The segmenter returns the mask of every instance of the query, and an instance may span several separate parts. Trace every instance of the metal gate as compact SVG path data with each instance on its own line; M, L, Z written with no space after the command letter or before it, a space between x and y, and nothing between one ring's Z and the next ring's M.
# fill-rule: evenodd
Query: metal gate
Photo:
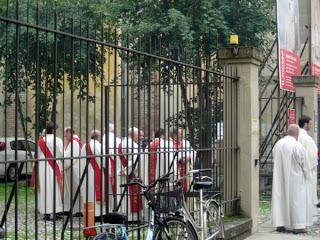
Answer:
M273 161L272 156L272 150L277 141L285 135L288 127L291 121L296 122L298 118L303 114L297 110L302 109L303 99L295 96L295 94L279 90L278 88L278 84L276 84L271 92L270 96L260 98L260 152L259 160L260 158L260 191L270 193L272 184Z
M237 212L238 199L237 180L237 93L236 73L234 69L224 69L224 73L203 68L183 61L173 60L166 52L167 47L149 35L139 49L131 48L134 39L118 30L104 25L98 26L61 14L37 4L31 5L27 12L20 10L18 0L16 5L10 6L0 15L0 32L2 41L0 51L0 76L1 84L0 103L0 173L4 179L0 184L1 227L5 229L6 239L82 239L83 217L83 204L88 202L93 192L95 202L100 189L100 211L125 211L132 225L142 224L146 219L144 210L139 210L135 217L130 214L130 195L118 186L129 180L132 173L142 181L150 182L152 173L156 176L163 172L174 171L175 175L184 174L178 166L181 159L187 159L183 169L211 168L215 185L213 190L221 192L227 214L231 215ZM83 147L78 153L73 144L68 145L73 133L79 137L82 146L89 144L94 150ZM164 51L158 56L149 51L148 41ZM100 162L99 170L91 179L89 168L96 169L90 161ZM51 157L42 147L42 140L48 145L52 137ZM162 146L155 149L153 143L162 138ZM151 159L158 155L158 167L151 164ZM144 231L131 235L142 239ZM82 205L75 204L79 197ZM16 11L12 14L10 7L14 7ZM184 59L182 55L175 59ZM90 186L90 179L95 181ZM127 160L125 167L123 157Z
M273 62L274 57L272 53L277 50L277 40L276 38L259 71L259 83L260 89L259 98L260 112L259 116L260 124L260 147L259 151L260 173L260 191L270 193L271 190L273 165L272 154L272 150L276 142L285 135L290 121L296 121L302 114L301 110L303 102L303 98L297 97L294 92L288 92L280 89L277 73L279 67ZM308 62L304 62L301 71L301 75L307 74L308 70ZM308 43L308 39L306 39L300 53L300 57L303 57ZM261 76L266 72L268 73L266 77Z

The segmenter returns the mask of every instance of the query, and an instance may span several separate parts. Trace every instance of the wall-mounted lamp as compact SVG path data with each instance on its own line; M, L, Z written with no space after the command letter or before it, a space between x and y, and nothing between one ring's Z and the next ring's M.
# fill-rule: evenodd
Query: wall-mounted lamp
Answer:
M232 47L232 51L233 55L238 55L239 50L238 46L239 42L239 36L235 34L231 35L230 36L230 44Z

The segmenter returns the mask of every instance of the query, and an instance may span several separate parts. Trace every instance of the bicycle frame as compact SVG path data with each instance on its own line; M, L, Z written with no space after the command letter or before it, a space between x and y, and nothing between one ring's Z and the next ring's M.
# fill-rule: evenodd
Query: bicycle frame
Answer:
M117 229L119 229L118 233L119 233L121 237L124 237L122 239L128 240L128 233L131 232L135 231L140 229L147 228L147 235L146 240L152 240L154 235L155 227L155 220L157 220L158 224L163 224L161 220L158 218L156 218L156 214L154 208L154 203L151 199L149 191L151 187L144 187L140 184L141 187L143 187L143 194L147 201L149 206L148 210L148 214L149 218L148 224L144 224L144 225L133 228L127 231L124 225L122 224L111 224L107 223L105 224L97 225L90 227L84 228L84 230L89 229L96 228L115 229L115 234L117 234ZM154 187L156 183L152 186Z
M217 236L220 232L221 231L218 231L213 234L209 236L207 236L208 227L206 222L205 219L207 219L207 211L204 210L208 208L209 203L213 202L217 205L219 213L220 215L221 211L221 207L220 204L216 201L212 199L207 200L203 201L203 189L200 189L199 192L200 209L198 211L200 210L200 225L195 221L194 217L193 217L188 209L187 203L185 199L183 199L183 206L182 213L185 221L188 221L196 231L197 234L199 239L204 240L210 240ZM183 181L190 175L198 172L190 171L183 179Z
M127 231L124 224L111 224L107 223L85 228L83 230L95 228L96 230L96 228L113 229L115 230L115 234L119 234L121 236L121 240L122 239L128 240L128 233L131 232L141 229L147 228L147 235L146 240L152 240L154 235L155 227L155 213L154 211L150 206L149 211L149 219L148 224L145 224L138 227L133 228Z

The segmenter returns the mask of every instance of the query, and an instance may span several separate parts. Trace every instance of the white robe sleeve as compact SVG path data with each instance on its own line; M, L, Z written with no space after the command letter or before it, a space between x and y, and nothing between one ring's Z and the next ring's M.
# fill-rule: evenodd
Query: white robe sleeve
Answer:
M134 145L129 146L129 153L133 154L128 156L127 155L128 162L128 166L127 166L129 174L130 174L133 169L134 166L136 161L139 160L137 161L141 160L138 154L137 155L138 151L138 145L134 143L132 144ZM138 174L138 163L137 163L135 168L134 171L135 174Z
M317 156L318 152L317 147L315 143L311 137L307 137L305 141L306 146L308 146L307 157L309 160L310 158L310 165L311 169L317 168L318 162Z
M318 164L318 150L316 145L314 141L311 136L309 136L307 132L304 130L300 130L299 135L299 141L305 149L307 156L306 154L307 159L310 163L310 168L312 169L316 169Z
M177 164L179 157L179 153L175 151L174 147L173 146L173 142L171 139L167 141L167 148L168 152L169 152L167 156L169 157L169 163L168 172L173 172L175 175L177 171Z
M305 151L302 145L298 144L297 145L293 150L292 156L292 160L297 162L300 165L306 180L309 181L311 180L310 164L308 160L307 162L307 156Z
M76 158L72 160L69 158L73 155L75 157L76 157L80 156L81 152L81 150L79 144L79 143L74 140L72 140L72 141L65 150L64 153L64 157L68 159L65 159L64 162L64 170L68 170L71 166L71 162L73 162L73 164L77 162L77 160ZM71 150L72 150L72 153L74 154L71 154ZM72 144L72 148L71 149L71 144Z
M63 141L59 138L57 136L56 141L56 147L57 145L56 152L56 156L61 156L59 157L63 156L63 148L64 150L63 145Z
M61 139L57 137L56 138L56 156L57 158L62 157L63 157L64 151L63 143L62 139ZM60 159L56 162L59 164L61 172L62 172L63 161L65 160L61 159Z
M71 160L69 158L71 155L71 146L70 146L72 144L69 144L69 145L66 149L65 148L64 155L65 159L63 163L64 165L64 171L68 170L71 166Z
M186 153L185 153L187 158L189 158L187 164L187 172L191 170L193 169L191 168L193 168L196 156L196 151L194 151L189 141L188 140L184 140L184 146Z

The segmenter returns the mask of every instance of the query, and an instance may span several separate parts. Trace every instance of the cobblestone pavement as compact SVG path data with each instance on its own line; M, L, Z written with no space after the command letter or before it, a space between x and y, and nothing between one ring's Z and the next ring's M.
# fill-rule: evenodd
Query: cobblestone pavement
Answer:
M35 211L34 213L35 205L33 201L27 205L27 209L25 204L19 204L18 213L18 239L35 239ZM44 221L42 215L38 214L37 229L38 227L38 239L61 239L61 234L64 220L60 220L55 222L55 229L56 235L54 238L54 225L53 221ZM14 209L10 209L5 227L7 234L7 239L15 239L15 213ZM80 223L79 218L73 218L73 234L72 239L83 239L82 234L82 227ZM69 224L64 235L66 239L71 239L71 233L70 224ZM0 206L2 210L4 206Z
M258 232L247 239L250 240L305 240L309 239L313 240L317 239L320 240L320 210L318 210L318 221L313 227L309 228L307 234L296 235L289 233L277 233L271 223L271 214L270 203L266 202L262 208L260 204L259 223ZM35 208L34 193L28 187L28 189L23 186L19 186L18 210L17 208L18 216L18 239L35 239ZM38 229L38 239L54 239L53 231L54 229L54 225L52 221L45 221L41 219L44 217L39 214L37 223ZM81 219L77 218L73 218L73 236L71 237L71 230L70 223L64 235L66 239L83 239L81 230L82 228ZM15 239L15 210L14 207L10 208L10 209L5 227L7 232L7 239ZM56 237L55 239L61 239L61 231L64 220L56 221L55 227ZM0 212L2 217L5 203L3 196L4 194L3 189L0 188Z
M284 233L280 233L276 232L274 227L272 226L271 221L271 210L272 209L268 208L266 209L260 209L259 218L259 224L257 233L254 234L250 237L246 239L251 240L310 240L308 239L313 240L317 239L320 240L320 211L318 208L318 221L311 227L306 230L308 230L306 234L302 234L296 235L292 233L288 232Z

